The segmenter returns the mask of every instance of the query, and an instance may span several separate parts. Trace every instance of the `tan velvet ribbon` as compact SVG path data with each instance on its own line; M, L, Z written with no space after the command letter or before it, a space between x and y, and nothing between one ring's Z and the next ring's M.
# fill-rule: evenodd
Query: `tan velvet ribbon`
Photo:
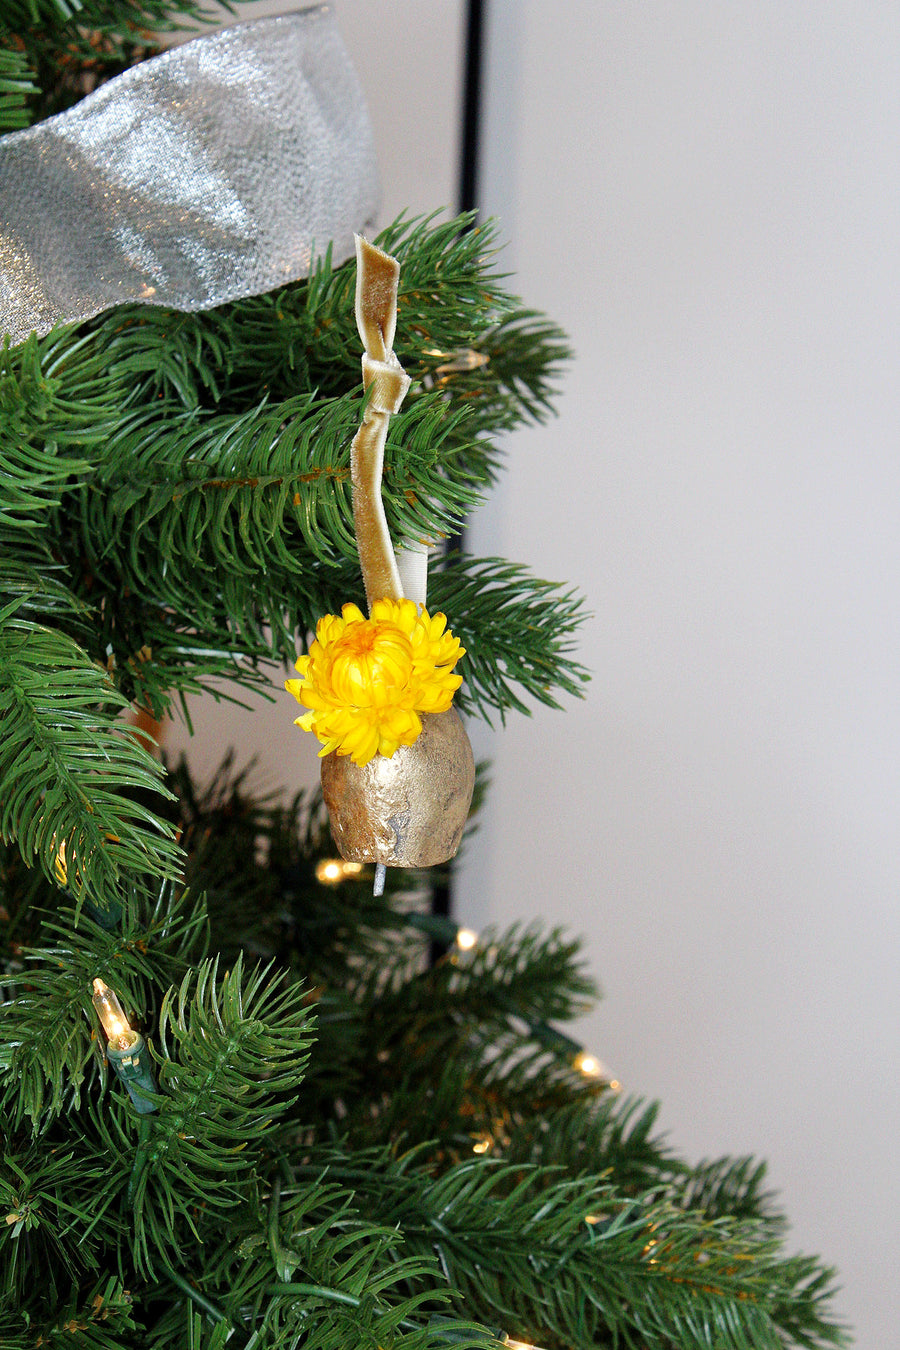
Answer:
M364 348L362 363L363 384L368 396L362 423L351 445L351 474L354 522L360 563L369 609L378 599L401 599L403 594L399 571L387 524L381 493L384 453L390 416L398 411L411 383L392 349L396 320L400 266L398 261L357 234L356 322Z

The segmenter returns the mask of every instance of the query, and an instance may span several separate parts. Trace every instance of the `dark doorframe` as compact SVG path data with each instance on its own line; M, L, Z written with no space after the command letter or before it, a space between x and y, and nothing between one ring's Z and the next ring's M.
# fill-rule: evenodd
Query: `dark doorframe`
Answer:
M465 43L461 108L461 130L457 208L460 213L478 210L478 167L485 23L488 0L467 0L465 19ZM452 913L452 862L446 866L445 878L432 887L431 914L449 918ZM431 962L438 961L447 949L447 944L434 939L431 945ZM452 548L459 550L464 546L464 535L460 531L449 543Z

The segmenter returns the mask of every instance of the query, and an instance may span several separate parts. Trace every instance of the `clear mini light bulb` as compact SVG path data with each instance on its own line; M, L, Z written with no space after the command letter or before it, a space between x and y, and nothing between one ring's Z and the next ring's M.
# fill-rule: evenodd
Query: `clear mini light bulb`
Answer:
M474 949L478 942L478 934L474 930L464 927L457 930L455 941L456 945L460 951L466 951Z
M110 1045L119 1050L129 1049L135 1044L138 1038L136 1033L131 1029L117 996L102 979L94 978L92 1002L99 1016Z
M131 1028L116 994L101 978L94 978L92 1000L108 1039L106 1050L107 1061L125 1087L136 1110L141 1114L156 1113L158 1090L153 1070L152 1059L148 1046L139 1032Z
M315 874L318 881L323 884L335 884L343 878L343 871L341 861L337 859L326 859L319 862L316 867Z
M602 1073L602 1066L599 1060L593 1055L582 1050L575 1058L573 1062L573 1067L585 1077L590 1078L600 1077Z
M316 864L315 873L318 882L325 884L336 884L343 880L359 876L362 871L362 863L331 858L321 860Z

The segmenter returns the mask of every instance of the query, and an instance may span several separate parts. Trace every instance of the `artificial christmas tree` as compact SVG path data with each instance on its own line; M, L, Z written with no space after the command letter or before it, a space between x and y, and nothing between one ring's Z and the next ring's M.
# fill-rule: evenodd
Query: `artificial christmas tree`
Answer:
M350 496L350 445L366 415L354 311L355 269L321 246L306 279L188 311L150 306L160 275L130 302L25 337L22 250L8 228L2 239L11 332L1 367L0 828L4 980L0 1343L5 1346L288 1347L489 1345L503 1339L561 1346L772 1347L842 1343L827 1309L832 1276L816 1259L786 1255L782 1219L762 1187L763 1169L745 1158L688 1167L652 1136L655 1111L624 1099L559 1025L575 1017L594 988L564 935L527 930L475 938L423 910L418 872L389 867L384 895L374 895L368 864L338 859L317 797L267 802L227 761L214 784L200 790L182 763L167 774L127 721L134 706L161 718L175 701L226 674L237 688L269 682L266 660L292 661L323 615L366 605ZM386 432L384 507L394 540L434 540L452 531L498 470L497 432L543 414L566 346L556 328L510 299L496 273L491 231L418 220L394 225L376 241L401 263L395 352L412 385ZM510 563L449 554L435 560L427 596L463 645L461 709L498 715L580 690L584 676L571 654L579 600ZM0 39L0 165L20 162L16 127L40 128L89 89L151 54L147 29L195 8L191 0L25 0L5 6ZM149 249L128 235L128 257L144 266ZM45 285L35 327L51 322Z

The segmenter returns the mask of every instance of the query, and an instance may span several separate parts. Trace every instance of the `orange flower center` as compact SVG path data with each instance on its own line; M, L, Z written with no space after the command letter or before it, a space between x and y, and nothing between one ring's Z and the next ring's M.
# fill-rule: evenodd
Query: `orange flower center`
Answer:
M342 635L329 650L332 688L339 701L355 707L377 707L396 701L396 695L408 685L413 666L413 650L409 637L391 621L349 623Z

